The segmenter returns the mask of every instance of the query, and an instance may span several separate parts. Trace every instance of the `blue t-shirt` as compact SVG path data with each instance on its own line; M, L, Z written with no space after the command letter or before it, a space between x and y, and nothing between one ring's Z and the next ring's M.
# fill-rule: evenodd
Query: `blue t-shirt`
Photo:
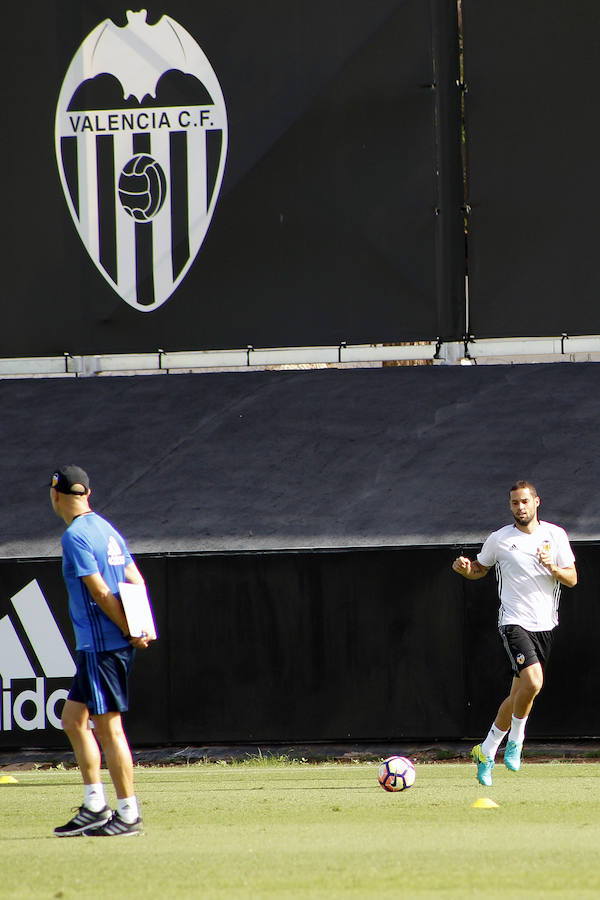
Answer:
M81 577L99 573L115 596L119 596L118 583L125 581L124 568L133 561L124 539L111 524L96 513L92 512L76 517L64 533L61 541L63 553L62 569L69 596L69 610L75 633L76 649L97 652L129 646L118 626L110 620L93 599Z

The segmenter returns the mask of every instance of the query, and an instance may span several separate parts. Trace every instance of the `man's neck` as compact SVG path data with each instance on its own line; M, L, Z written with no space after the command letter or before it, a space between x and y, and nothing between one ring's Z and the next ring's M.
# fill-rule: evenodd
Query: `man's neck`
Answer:
M71 507L63 511L62 517L68 528L76 518L86 515L93 511L88 507L83 509L79 504L75 507Z
M519 523L515 521L515 525L518 530L524 533L530 534L536 531L540 524L538 518L534 518L525 526L520 525Z

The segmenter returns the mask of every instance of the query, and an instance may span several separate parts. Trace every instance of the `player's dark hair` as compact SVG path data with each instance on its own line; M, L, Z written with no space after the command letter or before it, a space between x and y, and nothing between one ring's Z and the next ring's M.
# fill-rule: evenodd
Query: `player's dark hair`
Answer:
M519 480L510 488L509 493L509 497L512 492L517 490L528 489L533 497L537 497L538 495L537 491L534 485L530 482L526 480Z

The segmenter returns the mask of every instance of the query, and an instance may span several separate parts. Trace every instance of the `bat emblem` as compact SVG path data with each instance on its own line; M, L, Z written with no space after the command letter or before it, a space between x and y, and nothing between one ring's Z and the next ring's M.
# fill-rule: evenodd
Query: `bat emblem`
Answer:
M186 276L205 239L219 195L225 167L228 136L226 107L219 81L206 55L191 35L169 16L164 16L154 25L147 25L146 10L127 12L127 26L116 26L109 18L98 25L84 40L69 65L59 94L55 123L55 149L61 183L69 211L83 243L100 273L123 300L139 311L151 312L168 300Z

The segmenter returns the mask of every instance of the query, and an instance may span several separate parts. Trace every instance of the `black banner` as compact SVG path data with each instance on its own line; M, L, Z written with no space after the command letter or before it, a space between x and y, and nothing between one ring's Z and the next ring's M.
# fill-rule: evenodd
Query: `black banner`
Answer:
M532 0L526 4L511 0L500 4L489 0L463 0L466 95L466 128L470 214L469 221L469 261L470 331L477 337L491 337L596 334L600 331L600 313L596 299L600 288L600 275L595 267L597 236L596 213L600 199L597 154L600 126L595 111L597 103L597 35L600 29L600 7L592 0L577 0L565 16L565 5L557 0Z
M453 249L459 239L456 78L457 62L456 10L450 0L373 0L369 3L304 0L278 5L262 2L205 8L185 0L147 4L147 15L113 2L37 2L24 11L16 4L3 12L7 71L2 100L7 130L1 150L6 202L2 260L5 299L0 357L193 349L407 341L454 334L462 313L461 263Z
M510 685L511 673L496 628L498 603L494 574L479 582L467 582L450 570L454 549L391 548L378 550L303 553L227 554L138 558L150 589L159 639L148 651L138 652L131 680L131 707L125 727L133 745L245 742L442 740L484 737ZM0 747L68 747L58 721L72 672L72 636L59 560L0 563ZM600 736L600 715L591 695L600 676L600 662L587 658L585 667L572 668L573 648L580 645L582 634L600 627L598 546L575 545L580 581L576 589L563 591L559 624L545 684L527 726L530 738Z

